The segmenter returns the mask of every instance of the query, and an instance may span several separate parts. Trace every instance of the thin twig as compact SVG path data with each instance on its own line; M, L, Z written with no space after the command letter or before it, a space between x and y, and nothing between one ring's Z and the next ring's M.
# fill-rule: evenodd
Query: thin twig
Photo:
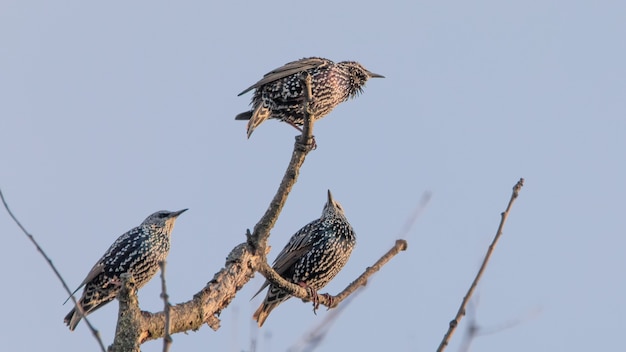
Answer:
M375 264L368 268L355 280L345 288L345 289L332 299L333 305L328 308L336 307L340 302L346 298L360 287L366 285L368 278L378 271L398 253L406 250L408 245L406 240L398 239L393 247L378 260Z
M97 341L102 352L107 352L101 338L99 331L95 328L85 316L84 311L75 298L62 276L53 263L35 239L33 235L29 233L12 212L7 203L1 190L0 191L0 197L5 208L8 213L13 220L22 231L35 246L39 253L42 255L57 277L75 305L77 310L89 328L92 334Z
M164 335L163 352L167 352L169 351L173 341L170 332L170 308L169 297L167 293L166 282L165 276L166 264L165 260L159 263L161 272L161 280L162 292L161 297L164 303L164 310L165 322L164 326L165 328Z
M407 250L407 241L399 239L392 248L379 259L372 266L367 268L361 275L336 296L332 296L325 294L318 295L318 303L329 308L335 308L344 300L367 282L368 278L378 271L390 260L401 251ZM291 295L307 301L311 300L310 294L309 290L285 280L265 262L261 264L258 270L274 285L287 292Z
M506 210L501 215L501 220L494 238L488 249L482 264L467 293L463 299L460 307L454 319L449 323L449 327L436 352L441 352L445 350L451 338L462 318L465 314L466 308L476 288L478 283L482 276L494 250L496 245L502 234L502 230L507 219L512 206L515 200L519 195L519 193L524 184L524 180L522 177L513 188L513 191Z

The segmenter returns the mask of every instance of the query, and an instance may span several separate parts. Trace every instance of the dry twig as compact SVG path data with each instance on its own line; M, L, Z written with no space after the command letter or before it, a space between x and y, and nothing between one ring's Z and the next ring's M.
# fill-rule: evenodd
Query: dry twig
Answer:
M496 245L502 234L502 230L507 219L512 206L515 200L519 195L519 193L524 184L524 180L522 177L513 188L513 191L506 210L501 215L501 220L494 238L488 249L482 264L465 296L462 301L461 305L454 319L450 321L448 330L444 336L436 352L441 352L445 350L451 338L462 318L465 314L466 308L474 292L476 287L484 272L494 250Z
M33 235L29 233L12 212L7 203L1 190L0 191L0 197L5 208L8 213L13 220L22 231L35 246L38 251L44 258L55 274L76 307L78 312L82 315L85 322L99 345L102 352L106 351L99 332L84 315L84 312L81 306L77 304L77 301L62 276L53 263L35 239Z

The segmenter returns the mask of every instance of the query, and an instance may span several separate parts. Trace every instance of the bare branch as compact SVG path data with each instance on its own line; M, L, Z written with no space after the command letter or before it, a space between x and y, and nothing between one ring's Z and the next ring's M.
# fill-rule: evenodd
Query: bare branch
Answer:
M84 315L84 311L81 306L77 304L77 301L73 295L72 291L70 290L62 276L53 263L35 239L33 235L29 233L12 212L7 203L1 190L0 191L0 197L7 212L13 220L22 231L35 246L39 253L42 255L61 283L63 287L81 315L99 345L102 352L106 351L99 332Z
M242 243L235 247L227 257L226 264L202 290L194 295L193 299L170 307L171 324L170 329L171 334L193 330L198 330L205 322L214 330L219 330L220 322L217 317L230 303L238 291L242 287L253 277L255 272L253 268L260 257L254 253L247 243ZM163 337L165 329L165 312L156 313L142 312L142 321L141 328L146 332L141 337L141 343Z
M165 320L164 333L164 337L163 352L169 352L172 342L172 338L170 332L170 308L169 297L167 293L165 274L166 262L164 261L159 262L161 273L161 280L162 292L161 297L164 302L164 312Z
M405 240L399 239L392 248L379 259L375 264L368 268L355 280L351 283L341 292L337 296L332 296L324 294L318 296L319 304L327 306L329 309L335 307L360 287L365 285L369 277L378 271L390 260L401 251L407 250L407 243ZM302 287L287 281L281 277L265 262L261 264L258 270L273 284L286 291L293 296L301 299L305 301L309 301L313 298L309 296L309 291Z
M346 298L360 287L365 285L369 277L380 270L382 267L401 251L406 250L408 245L406 241L400 238L391 249L386 253L372 266L367 268L363 274L362 274L333 299L333 304L330 308L336 307L340 302Z
M449 328L439 346L437 350L439 352L444 351L462 318L465 314L466 308L474 292L476 287L484 272L494 250L496 245L502 234L502 230L507 219L513 203L518 196L521 189L524 183L524 179L522 177L513 188L513 191L506 210L501 215L501 220L494 238L488 249L482 264L467 293L464 298L458 311L454 319L449 324Z

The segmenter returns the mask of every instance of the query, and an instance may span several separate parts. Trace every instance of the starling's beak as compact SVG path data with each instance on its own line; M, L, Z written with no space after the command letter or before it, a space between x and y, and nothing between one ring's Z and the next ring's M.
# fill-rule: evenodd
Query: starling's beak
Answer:
M328 204L333 204L334 202L331 191L329 189L328 191Z
M367 71L370 78L385 78L385 76Z
M170 214L170 218L176 218L184 212L188 210L188 208L180 210L179 211L173 212Z

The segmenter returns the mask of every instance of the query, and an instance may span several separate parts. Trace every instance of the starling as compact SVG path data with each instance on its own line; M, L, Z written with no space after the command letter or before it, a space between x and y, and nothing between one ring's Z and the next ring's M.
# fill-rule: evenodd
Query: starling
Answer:
M273 266L277 273L290 282L306 288L311 292L315 303L317 296L316 292L333 279L346 263L356 243L355 233L345 216L344 211L340 204L334 200L329 189L328 194L328 200L319 219L314 220L302 228L292 236L288 243L275 259ZM255 296L269 285L269 289L263 302L252 317L258 322L258 327L262 326L271 311L284 301L291 297L288 293L278 288L266 281Z
M177 217L188 209L184 209L176 212L164 211L159 211L149 216L138 226L120 236L93 267L81 284L72 295L83 286L85 286L82 296L78 302L86 316L116 298L121 288L120 274L130 273L135 281L138 290L152 279L159 269L159 263L167 258L170 247L170 236ZM67 315L64 320L70 330L74 330L82 317L76 306Z
M312 113L316 119L320 119L329 113L339 104L361 93L364 85L369 78L379 77L383 78L384 76L370 72L357 62L347 61L336 63L328 59L311 57L289 63L266 74L262 79L239 94L240 96L256 88L251 104L252 110L238 114L234 119L239 120L249 120L247 127L248 139L255 128L269 118L277 119L288 123L301 131L298 126L302 126L304 122L304 115L303 108L305 87L300 74L307 71L311 76L312 99L309 105Z

